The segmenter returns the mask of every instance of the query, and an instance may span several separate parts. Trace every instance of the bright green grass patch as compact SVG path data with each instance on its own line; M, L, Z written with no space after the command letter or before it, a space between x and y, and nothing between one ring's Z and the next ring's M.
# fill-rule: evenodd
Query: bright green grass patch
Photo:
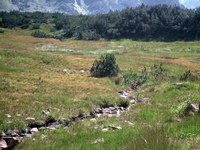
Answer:
M0 71L4 71L13 72L20 72L25 70L22 68L11 66L0 64Z

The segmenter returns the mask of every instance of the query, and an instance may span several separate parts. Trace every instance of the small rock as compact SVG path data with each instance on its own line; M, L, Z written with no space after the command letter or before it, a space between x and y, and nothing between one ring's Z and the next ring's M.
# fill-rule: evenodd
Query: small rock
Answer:
M61 127L61 124L60 124L56 122L57 123L54 123L47 127L47 128L51 130L55 130L60 127Z
M86 72L84 70L80 70L80 73L83 74Z
M40 127L39 130L41 131L46 129L46 127Z
M121 96L120 97L127 99L129 94L127 91L120 91L117 93Z
M94 142L91 143L94 144L99 143L103 143L104 142L104 138L100 138L96 139Z
M179 87L186 86L182 83L178 82L179 83L175 83L174 85Z
M102 110L104 114L108 114L112 111L108 108L103 108Z
M97 119L98 118L101 117L101 114L96 114Z
M116 108L114 107L110 107L108 108L112 111L116 110Z
M33 122L35 122L35 118L31 117L27 117L25 120L30 123Z
M7 136L6 135L3 131L1 135L0 136L1 137Z
M175 118L171 121L176 122L181 122L181 119L179 118Z
M38 128L32 128L30 131L33 133L35 133L39 132Z
M56 128L52 126L48 126L50 127L47 127L47 129L54 130L56 130Z
M109 114L107 115L109 118L113 117L113 114Z
M8 146L5 140L1 139L0 142L0 149L5 148L3 149L8 148Z
M19 138L15 137L14 138L12 137L7 137L3 139L6 141L8 148L9 150L10 148L10 150L15 148L19 143L19 141L20 143L23 138Z
M21 132L18 133L20 137L25 137L26 135L26 133L21 131Z
M47 117L47 118L45 122L46 125L48 125L52 123L55 123L56 121L56 119L51 116Z
M102 131L104 132L108 132L109 129L107 128L103 128Z
M12 116L10 114L6 114L7 118L11 118Z
M121 130L123 128L119 126L114 126L112 125L108 127L112 128L110 129L117 130Z
M128 121L125 120L125 122L132 126L134 125L132 122Z
M190 112L198 112L199 108L199 105L197 104L189 104L186 108L184 112L187 116Z
M120 117L121 113L120 115L120 110L117 110L116 117Z
M68 72L68 69L63 69L63 72L66 73Z
M21 114L17 114L17 117L21 117L22 115Z
M95 113L101 113L102 115L103 112L101 108L97 108L96 110L95 108Z
M50 114L50 109L45 109L47 110L43 110L42 113L43 114L47 116Z
M120 107L119 109L123 111L124 109L124 107Z
M9 131L6 131L5 135L6 133L6 136L14 137L19 135L15 132L11 130L7 130Z
M25 137L30 138L32 137L32 134L25 134Z
M131 105L132 104L136 104L137 103L135 99L131 99L133 100L130 100Z
M13 137L13 139L19 143L21 143L23 139L23 137Z
M96 122L96 118L91 118L93 119L89 119L91 120L89 121Z

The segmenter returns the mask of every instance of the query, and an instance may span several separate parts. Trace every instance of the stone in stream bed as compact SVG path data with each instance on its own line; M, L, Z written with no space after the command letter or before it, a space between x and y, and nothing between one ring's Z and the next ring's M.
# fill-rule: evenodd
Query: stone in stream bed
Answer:
M109 129L108 128L104 128L103 127L102 132L108 132Z
M29 123L28 126L30 128L40 128L45 126L45 123L41 122L32 122L34 123Z
M95 113L102 114L103 112L101 108L96 108L95 111Z
M104 143L104 138L98 138L93 142L91 143L93 144L100 143Z
M0 142L0 149L4 149L8 148L8 146L5 140L3 139L1 139Z
M47 119L45 121L45 125L47 126L52 123L55 123L56 121L56 119L51 116L47 117Z
M31 133L35 133L39 132L38 128L33 128L29 131L31 131Z
M120 97L127 99L129 95L129 93L128 92L124 90L125 91L119 91L118 93Z
M23 138L21 137L4 137L3 140L5 140L7 144L7 149L11 150L12 149L13 149L21 142Z
M184 115L189 115L191 111L192 112L195 113L199 112L199 104L187 104L189 105L185 108L184 113Z
M121 130L123 128L119 126L110 125L109 127L114 130Z
M33 117L28 117L25 119L27 123L31 123L35 122L35 118Z
M20 136L17 134L18 133L12 130L7 130L5 134L6 134L6 136L13 137Z
M63 125L57 122L54 122L56 123L52 123L49 127L48 125L47 129L56 130L56 129L61 127Z
M45 109L47 110L43 110L42 113L42 114L47 116L50 115L50 109Z
M6 114L7 118L11 118L12 116L10 114Z

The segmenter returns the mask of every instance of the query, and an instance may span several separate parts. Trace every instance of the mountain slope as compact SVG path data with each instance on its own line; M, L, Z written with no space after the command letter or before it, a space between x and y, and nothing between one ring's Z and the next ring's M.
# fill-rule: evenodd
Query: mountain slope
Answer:
M153 5L162 4L175 5L180 6L179 0L150 0L152 1L146 0L94 0L56 0L58 1L52 0L1 0L0 3L0 10L8 11L12 10L25 11L32 12L32 11L53 12L59 12L63 13L76 15L79 14L84 14L84 15L88 14L92 14L105 13L111 10L120 10L127 7L134 7L142 4L142 3L146 5Z

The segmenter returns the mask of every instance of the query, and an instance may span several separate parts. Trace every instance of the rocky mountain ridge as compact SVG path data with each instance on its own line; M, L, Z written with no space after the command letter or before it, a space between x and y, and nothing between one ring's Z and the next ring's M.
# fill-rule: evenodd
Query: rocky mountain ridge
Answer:
M153 5L164 4L176 6L181 6L179 0L127 0L77 0L56 0L58 1L52 0L1 0L0 3L0 11L8 11L15 10L25 12L41 11L42 12L59 12L67 14L76 15L81 14L85 15L92 14L106 13L110 11L110 10L114 11L115 10L120 10L127 7L134 7L138 6L142 4L149 5Z

